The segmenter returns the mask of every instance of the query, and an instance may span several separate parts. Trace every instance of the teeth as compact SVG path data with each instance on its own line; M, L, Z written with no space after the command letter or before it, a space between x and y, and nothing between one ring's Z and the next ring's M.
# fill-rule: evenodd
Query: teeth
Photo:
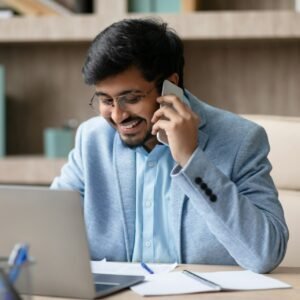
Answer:
M127 125L122 125L122 127L124 127L126 129L130 129L137 125L139 122L139 120L138 120L136 121L135 121Z

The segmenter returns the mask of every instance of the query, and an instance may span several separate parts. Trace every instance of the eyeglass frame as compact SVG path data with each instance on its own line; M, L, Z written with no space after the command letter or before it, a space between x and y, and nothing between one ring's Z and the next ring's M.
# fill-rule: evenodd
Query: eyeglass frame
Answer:
M153 90L157 88L157 86L155 85L146 92L142 93L143 92L136 92L133 90L121 95L113 97L111 96L107 96L106 99L108 100L112 100L114 101L110 104L112 105L107 105L107 107L111 108L115 106L117 104L119 108L124 109L126 109L127 104L132 105L137 104L143 99L149 95ZM100 107L101 99L97 98L101 95L97 95L96 91L91 98L89 102L89 106L90 106L92 110L98 113L100 112ZM130 103L130 101L129 100L126 104L126 98L128 95L132 95L137 97L139 99L135 101L137 102ZM94 103L98 104L97 105L96 107ZM122 102L122 98L124 99Z

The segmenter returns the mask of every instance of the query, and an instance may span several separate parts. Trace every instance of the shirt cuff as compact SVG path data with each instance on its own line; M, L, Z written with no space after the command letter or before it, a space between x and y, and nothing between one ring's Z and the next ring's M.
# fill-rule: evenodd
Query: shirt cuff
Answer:
M172 176L180 175L182 173L186 172L186 171L192 164L192 162L194 158L200 151L203 152L198 146L192 154L187 163L182 167L178 164L176 164L171 173L171 177Z

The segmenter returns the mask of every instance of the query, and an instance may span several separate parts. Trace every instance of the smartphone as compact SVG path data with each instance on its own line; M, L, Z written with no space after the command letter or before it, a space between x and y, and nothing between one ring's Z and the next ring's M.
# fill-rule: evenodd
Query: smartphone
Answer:
M189 106L191 106L190 105L185 98L184 95L183 89L182 89L168 80L164 80L162 88L162 96L169 95L174 95L178 97L178 98ZM157 137L158 141L164 144L168 145L168 139L166 134L164 130L159 130L158 134L157 132Z

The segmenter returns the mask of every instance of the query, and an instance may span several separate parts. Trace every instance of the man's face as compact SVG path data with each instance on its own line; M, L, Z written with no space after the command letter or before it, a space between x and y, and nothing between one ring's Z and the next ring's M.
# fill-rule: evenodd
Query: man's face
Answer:
M159 104L155 101L159 95L156 90L154 82L149 82L144 79L140 71L136 68L130 68L119 74L107 78L96 84L96 94L98 97L100 114L111 126L117 130L123 142L130 147L134 147L142 145L151 150L157 142L156 136L151 135L152 126L151 119L154 113L159 108Z

